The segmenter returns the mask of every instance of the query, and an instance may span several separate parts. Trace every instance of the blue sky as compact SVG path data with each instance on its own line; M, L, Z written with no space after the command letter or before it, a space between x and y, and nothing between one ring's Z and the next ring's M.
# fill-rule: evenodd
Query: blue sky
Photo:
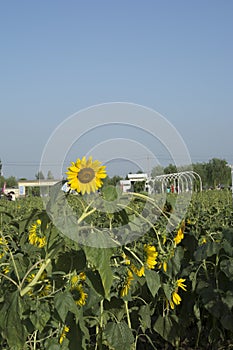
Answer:
M162 1L152 0L83 1L75 0L42 0L38 1L20 0L0 1L0 113L1 119L0 158L3 164L3 175L10 176L33 178L38 169L44 147L52 132L63 120L80 110L97 104L116 101L135 103L154 109L164 116L176 128L183 138L188 148L193 162L206 161L214 157L223 158L233 165L233 143L232 139L233 119L233 2L229 0ZM77 157L83 156L77 150ZM136 156L132 150L132 160Z

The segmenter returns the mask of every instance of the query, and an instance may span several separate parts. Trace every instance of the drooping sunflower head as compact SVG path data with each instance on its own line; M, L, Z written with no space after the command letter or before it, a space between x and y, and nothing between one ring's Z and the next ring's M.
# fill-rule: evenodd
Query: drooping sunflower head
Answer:
M39 219L34 223L32 224L29 230L29 233L28 240L30 244L40 248L43 248L46 244L46 237L42 234L41 227L41 220Z
M75 163L72 162L70 167L68 167L68 171L66 172L68 181L70 188L82 194L94 192L100 188L103 184L102 180L107 176L105 169L107 167L100 165L102 164L98 160L92 161L92 157L89 157L87 161L85 157L81 159L77 159Z
M146 265L148 269L154 269L154 268L157 263L158 252L156 251L156 247L152 245L149 245L145 244L144 247L144 249L146 253L147 258L146 261Z

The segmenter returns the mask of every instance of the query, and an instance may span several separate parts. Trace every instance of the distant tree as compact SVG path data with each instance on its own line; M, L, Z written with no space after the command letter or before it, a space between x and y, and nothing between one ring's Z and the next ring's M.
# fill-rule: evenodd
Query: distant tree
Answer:
M4 177L5 176L0 176L0 192L3 186L5 181L6 181Z
M103 181L105 185L109 185L116 186L118 183L119 185L120 180L122 180L122 177L116 175L112 177L113 178L108 177Z
M210 184L208 184L207 175L206 163L196 163L194 164L193 165L193 171L195 172L201 177L202 183L204 187L208 187L212 185Z
M44 175L42 171L39 171L39 172L35 174L35 178L38 180L41 179L45 179Z
M152 167L151 173L151 177L155 177L161 175L165 174L164 173L164 169L163 166L159 165L155 166L153 169Z
M11 176L6 179L6 183L7 187L16 187L18 185L18 181L17 180L14 176Z
M166 174L177 173L178 171L177 172L177 167L175 165L171 164L168 165L168 166L164 168L164 174Z
M0 192L3 187L4 183L6 183L6 187L17 187L18 183L17 179L13 176L8 177L10 178L5 178L4 176L0 176Z
M47 174L47 179L49 180L53 180L54 178L54 177L51 171L49 170Z
M133 184L133 191L139 193L144 191L145 185L145 181L135 181Z
M204 187L211 187L215 188L217 185L230 186L231 182L231 170L229 166L228 168L227 161L225 160L220 159L216 158L212 158L208 163L197 163L193 164L193 170L200 175Z
M0 159L0 176L2 176L2 161Z
M212 158L206 165L207 178L208 184L213 185L211 186L215 187L220 184L222 185L229 186L231 181L231 170L229 166L228 168L227 161L225 160L216 158Z

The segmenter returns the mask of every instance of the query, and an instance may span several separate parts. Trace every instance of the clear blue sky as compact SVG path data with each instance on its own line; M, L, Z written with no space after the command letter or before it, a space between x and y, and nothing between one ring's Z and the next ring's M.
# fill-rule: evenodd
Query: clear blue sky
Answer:
M1 0L0 5L0 112L1 119L0 156L3 163L3 172L5 176L11 176L33 178L37 171L44 146L53 130L66 118L79 110L99 103L117 101L136 103L156 110L168 119L181 134L189 150L193 162L206 161L214 157L223 158L233 164L233 24L233 0L189 0L164 1L150 0L85 1L77 0L42 0L38 1L24 0Z

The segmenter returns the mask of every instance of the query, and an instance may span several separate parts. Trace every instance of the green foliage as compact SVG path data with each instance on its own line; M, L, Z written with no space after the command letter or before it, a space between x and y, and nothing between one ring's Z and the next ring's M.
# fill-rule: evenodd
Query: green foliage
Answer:
M13 176L11 176L7 178L3 177L5 176L0 176L0 190L1 190L4 184L5 183L6 183L6 187L10 188L12 187L16 187L18 183L17 184L17 179Z
M171 164L164 168L160 165L153 168L151 172L151 176L153 177L164 174L175 173L181 171L192 170L199 174L202 180L203 186L206 188L215 188L219 185L227 187L231 185L231 168L227 165L227 161L223 159L214 158L208 161L210 162L195 163L190 166L182 166L177 169L175 165ZM198 187L198 182L197 185Z
M90 229L97 227L92 237L98 238L99 248L94 247L94 240L89 242L90 246L83 246L63 235L54 224L44 209L40 198L26 198L14 202L1 201L0 215L0 348L7 350L28 350L32 349L51 350L116 350L127 349L131 350L172 349L226 349L233 346L233 214L231 193L227 191L211 191L193 194L192 200L183 221L171 233L166 230L167 222L177 199L176 195L168 195L166 205L158 209L157 201L150 200L146 206L147 222L143 216L146 197L129 194L126 201L121 201L121 211L115 213L92 211L82 196L63 196L55 189L52 195L56 205L52 207L48 202L49 214L64 215L67 209L64 205L64 200L68 200L74 211L80 217L83 212ZM134 234L137 239L132 242L121 245L114 233L117 226L122 227L122 234ZM107 185L103 195L111 208L119 194L113 187ZM114 248L103 248L107 232L109 241L119 242ZM147 228L147 234L138 235L142 222ZM104 227L105 236L98 228ZM38 241L34 240L33 232L37 235ZM41 246L36 242L43 243L43 237L47 239ZM153 221L154 215L158 215L157 221ZM176 237L182 234L180 241Z

